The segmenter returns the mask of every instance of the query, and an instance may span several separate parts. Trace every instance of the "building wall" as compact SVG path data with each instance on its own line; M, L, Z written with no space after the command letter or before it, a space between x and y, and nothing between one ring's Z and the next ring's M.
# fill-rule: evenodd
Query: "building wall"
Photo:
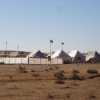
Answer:
M32 64L50 64L50 60L49 62L48 59L45 59L35 58L30 58L29 63ZM51 64L62 64L63 63L62 59L52 59L51 62Z
M7 58L1 57L0 58L0 63L11 64L22 64L20 63L25 64L29 63L28 62L28 59L26 58L11 58L5 57Z

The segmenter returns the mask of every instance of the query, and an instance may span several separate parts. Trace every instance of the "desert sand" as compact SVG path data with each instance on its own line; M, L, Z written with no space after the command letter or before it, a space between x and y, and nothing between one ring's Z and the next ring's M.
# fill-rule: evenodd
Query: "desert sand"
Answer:
M100 100L100 64L70 64L68 65L0 65L0 100ZM70 78L73 74L73 70L75 70L79 71L79 73L78 75L83 78L81 79L75 79L75 80ZM64 74L65 79L59 79L54 75L59 72L62 71ZM87 73L88 68L89 69L94 69L98 71L98 73L96 74L91 74ZM60 81L62 82L57 82Z

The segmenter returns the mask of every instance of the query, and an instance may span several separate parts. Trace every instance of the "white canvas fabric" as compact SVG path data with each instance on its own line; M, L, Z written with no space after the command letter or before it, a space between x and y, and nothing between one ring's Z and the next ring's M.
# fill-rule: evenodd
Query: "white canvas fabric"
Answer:
M75 63L84 63L85 62L85 58L84 54L83 54L79 51L77 50L73 50L68 53L71 58L72 58L72 62Z
M86 62L90 61L90 60L94 61L93 60L96 62L100 62L100 54L96 51L91 51L87 53L86 53L85 57L86 55Z
M59 58L65 61L67 61L71 62L72 61L70 56L64 51L63 50L59 50L55 52L51 57L52 59Z

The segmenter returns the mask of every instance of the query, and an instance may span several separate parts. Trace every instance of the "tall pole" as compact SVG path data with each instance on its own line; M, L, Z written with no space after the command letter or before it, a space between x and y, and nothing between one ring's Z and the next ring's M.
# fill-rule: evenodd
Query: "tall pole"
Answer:
M6 39L5 48L5 63L6 61L7 55L7 51L8 43Z
M61 42L61 50L63 50L64 42Z
M17 56L19 53L19 44L17 44ZM17 57L15 57L15 64L20 63L17 61ZM18 57L18 59L19 59L19 58ZM21 60L20 61L21 63Z
M8 43L6 39L6 48L5 48L7 52Z
M17 51L19 51L19 43L17 46Z
M53 40L50 40L50 63L51 65L51 61L52 49Z

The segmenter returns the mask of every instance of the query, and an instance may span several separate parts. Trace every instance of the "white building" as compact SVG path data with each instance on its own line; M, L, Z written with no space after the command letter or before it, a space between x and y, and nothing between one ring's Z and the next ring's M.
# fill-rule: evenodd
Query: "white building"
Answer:
M34 53L33 52L28 56L29 58L29 63L32 64L48 64L47 54L39 50L40 51L38 51Z
M61 64L65 63L66 64L71 63L72 59L71 58L66 52L62 50L59 50L55 52L51 57L51 58L53 62L54 63Z
M84 63L85 62L85 58L84 54L83 54L79 51L77 50L73 50L68 53L71 58L72 58L72 62L75 63Z
M9 50L5 51L1 50L3 51L0 51L0 63L9 64L18 64L22 63L23 64L27 64L27 61L28 63L26 56L27 58L27 54L28 56L30 52L20 51Z
M86 62L91 63L100 63L100 54L96 51L91 51L85 54L86 58Z

